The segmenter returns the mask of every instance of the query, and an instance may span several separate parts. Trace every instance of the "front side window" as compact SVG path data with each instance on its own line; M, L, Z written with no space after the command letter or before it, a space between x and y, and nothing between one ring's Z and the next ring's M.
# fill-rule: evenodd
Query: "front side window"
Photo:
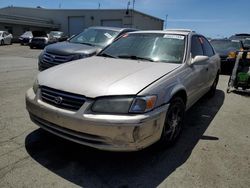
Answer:
M181 35L164 34L154 33L135 33L131 34L126 34L118 40L113 43L98 55L103 55L111 56L117 58L122 58L147 60L156 62L175 63L182 63L184 55L185 47L185 36Z
M107 45L112 42L113 39L118 35L118 31L109 30L105 29L99 29L89 28L91 29L87 29L83 32L72 38L69 42L74 43L78 43L90 45L95 46L105 47Z
M200 37L196 36L193 36L191 42L191 50L192 58L194 58L196 56L200 56L204 55L203 53L202 44L201 46L201 41Z
M203 38L205 37L200 37L202 44L204 52L204 56L205 55L209 57L213 56L214 54L213 48L212 48L210 44L207 40L208 39Z

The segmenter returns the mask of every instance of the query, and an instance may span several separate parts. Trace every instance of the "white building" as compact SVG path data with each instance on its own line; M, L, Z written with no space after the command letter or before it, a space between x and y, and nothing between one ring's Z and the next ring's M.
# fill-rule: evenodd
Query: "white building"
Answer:
M73 35L82 31L86 28L92 26L106 26L127 27L131 27L146 30L159 30L163 29L163 24L164 20L145 14L135 10L117 9L56 9L34 8L12 7L0 8L0 30L7 30L12 33L14 37L20 36L24 31L31 30L43 30L47 31L54 30L60 30L64 32L69 35Z

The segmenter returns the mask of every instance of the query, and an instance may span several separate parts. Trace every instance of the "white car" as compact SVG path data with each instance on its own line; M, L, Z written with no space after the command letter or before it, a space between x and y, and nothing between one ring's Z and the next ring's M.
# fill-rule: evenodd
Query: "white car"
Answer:
M13 38L12 34L11 34L6 31L0 31L0 43L1 45L8 44L12 44L12 38Z
M205 94L214 95L219 78L220 66L220 59L206 38L190 30L168 30L164 31L140 31L128 33L115 41L95 56L52 67L40 73L33 87L26 92L26 106L32 121L42 128L54 134L78 143L100 149L115 151L133 151L142 149L157 142L162 146L166 146L175 142L181 132L184 113L188 109Z

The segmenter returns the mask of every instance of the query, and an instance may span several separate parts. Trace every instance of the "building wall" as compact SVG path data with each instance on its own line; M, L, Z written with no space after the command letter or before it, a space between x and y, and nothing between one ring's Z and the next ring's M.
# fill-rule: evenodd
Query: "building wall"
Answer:
M162 30L163 28L163 20L156 20L155 18L148 16L145 15L138 12L133 12L133 26L134 24L136 28L144 30Z
M154 30L159 29L160 31L163 27L163 20L141 13L134 11L134 15L131 9L126 15L126 10L120 9L121 10L116 9L112 10L98 9L86 9L82 10L78 9L54 9L32 8L9 7L0 9L0 13L4 14L15 15L20 15L30 17L52 20L53 23L60 25L60 29L67 34L69 34L69 17L77 17L79 16L84 17L84 28L92 26L100 26L104 20L122 20L122 27L134 27L139 29ZM18 30L15 34L21 31L18 25L14 28Z

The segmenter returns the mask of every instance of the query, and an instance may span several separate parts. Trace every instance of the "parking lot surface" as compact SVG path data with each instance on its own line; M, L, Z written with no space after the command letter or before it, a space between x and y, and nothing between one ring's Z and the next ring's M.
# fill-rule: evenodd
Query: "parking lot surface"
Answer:
M215 97L211 99L203 98L187 112L184 123L185 127L178 142L172 147L164 150L158 150L154 146L139 152L125 153L116 153L100 151L79 145L47 133L31 122L26 111L24 96L27 89L31 87L37 74L37 57L41 51L17 44L7 46L0 46L0 175L0 187L120 187L124 188L129 187L218 187L250 187L250 163L249 159L250 153L250 95L246 93L226 93L227 84L229 76L221 75Z

